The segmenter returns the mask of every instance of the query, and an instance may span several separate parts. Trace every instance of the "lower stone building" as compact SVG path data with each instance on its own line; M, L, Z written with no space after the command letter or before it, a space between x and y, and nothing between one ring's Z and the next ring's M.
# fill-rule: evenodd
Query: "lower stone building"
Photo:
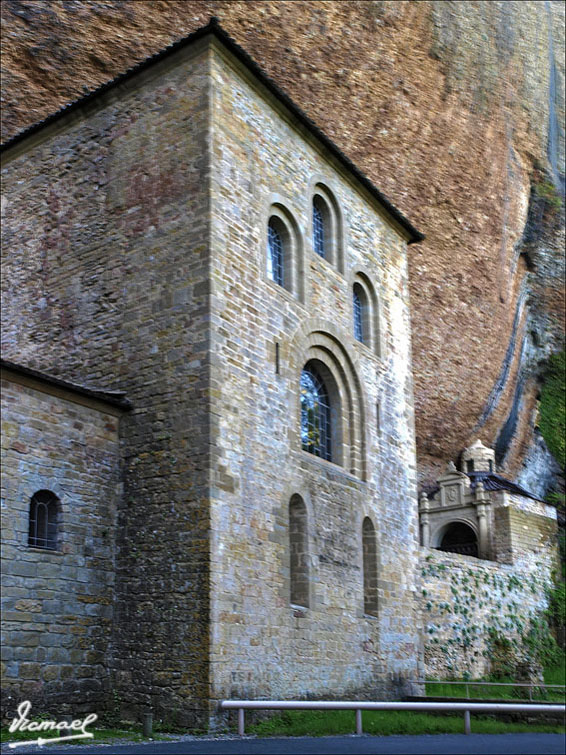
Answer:
M548 605L548 595L558 566L556 509L495 472L494 451L486 447L478 440L461 455L462 472L450 461L435 490L421 493L419 507L421 534L421 602L424 625L423 636L426 674L434 678L479 678L497 671L503 654L509 667L540 678L540 671L529 645L529 636L544 629L544 613Z
M117 394L92 390L2 361L2 669L3 703L9 711L26 698L40 707L48 699L54 711L78 702L77 710L105 708L110 690L111 635L114 610L117 509L122 490L118 430L120 415L130 407L127 401Z

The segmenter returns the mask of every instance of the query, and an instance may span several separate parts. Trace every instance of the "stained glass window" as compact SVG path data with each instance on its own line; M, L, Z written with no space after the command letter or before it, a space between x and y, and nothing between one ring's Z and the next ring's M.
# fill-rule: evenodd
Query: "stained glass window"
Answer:
M284 286L283 265L283 242L280 234L271 221L268 225L268 239L267 262L267 272L269 278L279 285Z
M331 416L330 403L327 390L322 380L314 367L307 365L303 370L300 383L301 393L301 440L303 450L327 460L331 460Z

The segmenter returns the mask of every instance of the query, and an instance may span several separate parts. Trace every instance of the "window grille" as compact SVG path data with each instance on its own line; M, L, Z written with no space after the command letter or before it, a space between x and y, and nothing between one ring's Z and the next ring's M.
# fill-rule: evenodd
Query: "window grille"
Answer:
M268 225L268 240L267 269L268 277L279 285L284 286L283 267L283 244L281 235L271 222Z
M363 307L361 298L358 291L355 289L358 287L354 287L353 294L353 303L354 325L354 334L357 341L364 342L363 312Z
M313 203L313 239L314 249L317 254L323 258L326 256L325 251L324 224L323 215L321 210L316 203Z
M301 393L301 440L303 450L327 460L331 460L331 413L329 397L324 383L314 368L306 366L303 370L300 383Z
M58 500L56 496L49 491L43 490L35 493L30 502L28 545L33 547L56 550L57 545L57 512Z

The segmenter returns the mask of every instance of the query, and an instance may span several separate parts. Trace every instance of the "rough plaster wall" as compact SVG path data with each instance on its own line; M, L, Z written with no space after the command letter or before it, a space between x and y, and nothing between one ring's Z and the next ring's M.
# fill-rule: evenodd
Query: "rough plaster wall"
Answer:
M218 15L225 28L413 221L428 236L424 244L411 248L410 261L417 433L421 477L432 482L447 458L453 458L480 430L483 440L492 446L507 423L509 440L502 445L505 470L516 475L531 443L536 380L518 380L537 372L537 362L555 346L563 329L563 222L547 211L535 222L528 246L534 269L528 274L529 315L524 314L518 339L514 333L515 312L526 280L523 233L528 217L532 183L541 183L545 172L559 185L564 157L564 56L564 4L560 2L309 2L83 2L47 3L36 0L4 0L2 11L5 24L2 59L5 138L56 109ZM525 361L522 336L534 341L533 358Z
M2 379L2 707L11 713L23 699L30 699L38 711L52 704L61 712L70 712L69 706L78 699L81 705L72 707L74 712L98 710L104 705L110 684L109 676L115 576L117 506L121 490L119 472L118 417ZM58 518L57 551L50 551L27 547L30 498L41 488L56 494L62 504Z
M418 620L414 595L417 525L406 245L369 203L220 58L214 61L212 315L214 324L212 377L214 428L212 526L212 679L214 699L229 696L273 697L401 694L402 681L418 675ZM313 331L331 333L337 340L324 337L325 359L345 348L361 381L363 398L362 426L366 437L367 483L337 465L313 457L299 449L299 379ZM305 248L305 304L266 278L266 228L274 193L293 215ZM315 180L324 182L335 195L344 218L345 276L312 251L311 200ZM290 606L288 507L292 494L301 494L307 506L311 603L305 612ZM352 338L352 274L361 266L381 299L383 359ZM371 515L378 535L378 618L363 615L362 516ZM381 436L377 433L376 400L381 402ZM275 370L275 342L280 344L280 375Z
M208 452L208 190L208 69L206 60L196 58L177 70L162 73L136 90L126 91L23 155L12 158L3 169L3 183L8 201L4 204L3 341L5 357L79 383L123 390L135 407L122 423L124 492L118 516L119 527L115 624L117 702L125 717L136 715L135 706L151 706L160 718L182 709L178 724L197 720L208 691L208 526L206 461Z

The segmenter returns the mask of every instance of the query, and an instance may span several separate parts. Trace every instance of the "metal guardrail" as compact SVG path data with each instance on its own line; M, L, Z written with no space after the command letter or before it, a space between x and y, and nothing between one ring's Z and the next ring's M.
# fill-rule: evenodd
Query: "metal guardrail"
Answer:
M529 687L529 699L532 700L532 695L533 689L549 690L552 689L566 690L566 685L547 684L543 682L539 683L527 682L492 682L470 681L465 680L457 681L450 681L438 679L428 679L424 680L418 680L414 683L423 685L428 684L457 685L465 686L466 690L466 697L470 698L469 691L470 687L484 686L491 687Z
M344 701L280 701L258 700L222 700L219 707L224 710L234 709L238 710L238 735L243 736L245 732L245 710L354 710L356 715L356 734L363 735L362 720L362 710L397 710L447 712L461 712L464 716L464 734L471 734L471 713L531 713L536 714L566 712L566 706L561 704L526 704L504 703L476 703L388 702Z

